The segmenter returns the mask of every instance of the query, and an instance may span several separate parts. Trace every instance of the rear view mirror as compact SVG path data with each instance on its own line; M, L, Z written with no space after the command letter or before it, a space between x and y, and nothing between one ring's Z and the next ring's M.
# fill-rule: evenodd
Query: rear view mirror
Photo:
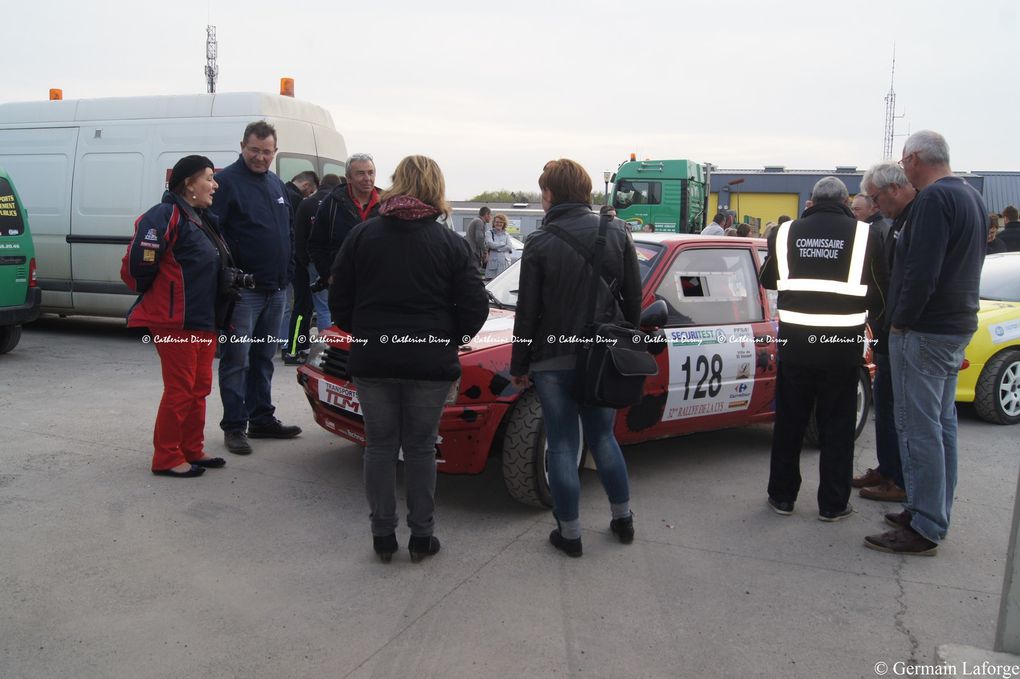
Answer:
M660 299L654 302L642 311L639 324L641 328L659 328L666 324L668 317L668 308L665 301Z

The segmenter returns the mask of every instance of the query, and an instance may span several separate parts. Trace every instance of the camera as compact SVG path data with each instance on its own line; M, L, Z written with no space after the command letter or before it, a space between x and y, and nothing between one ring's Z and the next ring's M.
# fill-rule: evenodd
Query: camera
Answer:
M255 280L252 274L245 273L239 269L230 267L226 267L221 270L220 279L220 287L225 290L246 288L251 289L255 289Z

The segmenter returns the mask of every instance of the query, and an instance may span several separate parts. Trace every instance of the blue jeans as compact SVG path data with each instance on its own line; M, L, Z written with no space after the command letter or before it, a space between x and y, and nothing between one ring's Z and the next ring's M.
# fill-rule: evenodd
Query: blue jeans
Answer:
M955 398L958 371L971 335L943 335L908 331L901 334L890 334L890 361L892 369L896 427L899 437L901 458L907 496L906 508L912 513L911 527L933 543L945 538L948 530L957 476L957 418Z
M896 428L892 374L888 354L874 352L873 356L876 367L873 388L873 401L876 441L877 471L882 475L893 480L898 488L904 488L904 481L899 449L899 440Z
M280 326L285 298L285 290L270 291L245 289L240 291L240 298L235 305L232 321L232 332L226 333L226 342L222 344L219 367L219 385L224 414L220 424L223 431L244 430L249 422L259 425L272 423L275 409L272 403L271 390L274 357L279 349L277 334Z
M395 490L398 455L403 449L406 502L408 509L407 522L413 536L423 537L432 535L434 530L434 498L436 483L436 445L441 414L453 382L378 378L353 377L365 423L366 443L364 454L364 481L370 512L371 528L373 536L385 536L394 533L397 525Z
M316 317L316 326L320 334L332 325L330 312L328 304L328 288L312 294L312 300ZM314 266L310 264L308 268L309 274L309 281L314 282L318 277L318 273Z
M610 502L614 504L628 503L630 499L628 474L622 452L613 432L616 411L612 409L581 406L572 397L574 370L534 371L532 378L541 403L547 442L547 460L550 490L553 500L555 517L562 522L578 521L580 486L576 455L580 445L579 416L583 429L584 437L597 465L597 473Z

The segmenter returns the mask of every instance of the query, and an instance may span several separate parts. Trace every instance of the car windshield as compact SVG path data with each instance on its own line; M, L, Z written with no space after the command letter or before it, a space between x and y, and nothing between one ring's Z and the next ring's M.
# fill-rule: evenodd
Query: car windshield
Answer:
M517 261L485 286L490 294L490 301L504 308L516 308L521 263ZM650 243L635 243L635 247L643 286L661 256L664 249L663 245Z
M1009 253L989 255L984 261L981 277L980 290L980 298L990 300L1020 302L1020 255Z

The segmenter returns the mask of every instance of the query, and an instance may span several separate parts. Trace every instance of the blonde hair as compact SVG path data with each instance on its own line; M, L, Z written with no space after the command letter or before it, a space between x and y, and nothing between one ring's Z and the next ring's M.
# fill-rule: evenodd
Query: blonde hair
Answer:
M449 215L450 210L445 197L445 181L442 171L433 159L419 155L411 155L401 160L394 171L391 187L382 193L380 201L397 196L410 196L439 210L444 217Z
M492 223L493 229L496 225L497 220L500 220L502 222L504 229L508 228L509 224L508 217L502 213L498 213L493 216Z

